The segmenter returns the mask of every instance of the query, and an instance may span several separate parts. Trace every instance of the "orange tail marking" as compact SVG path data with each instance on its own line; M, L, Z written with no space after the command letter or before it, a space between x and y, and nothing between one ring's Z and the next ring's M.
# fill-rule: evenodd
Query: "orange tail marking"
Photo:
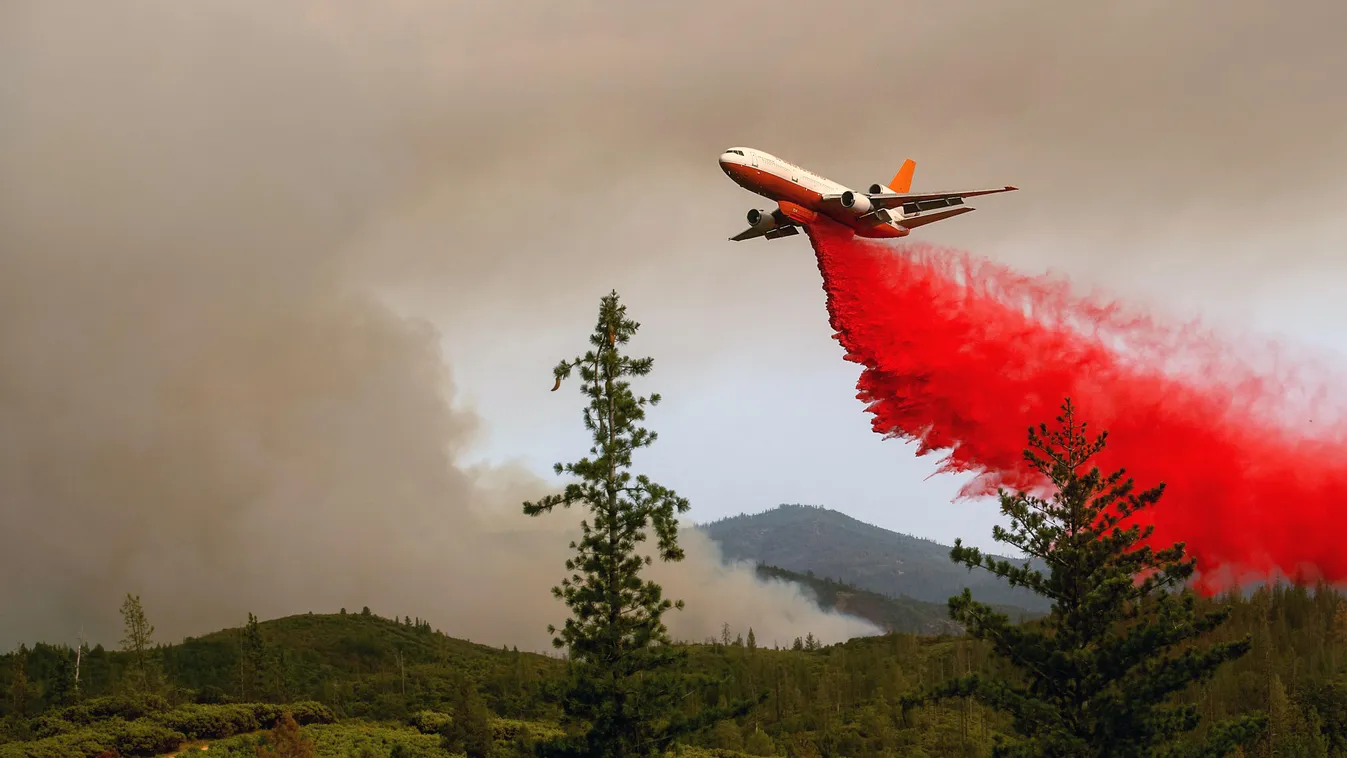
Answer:
M892 180L889 185L892 190L897 193L906 193L910 191L915 167L915 162L908 158L903 164Z

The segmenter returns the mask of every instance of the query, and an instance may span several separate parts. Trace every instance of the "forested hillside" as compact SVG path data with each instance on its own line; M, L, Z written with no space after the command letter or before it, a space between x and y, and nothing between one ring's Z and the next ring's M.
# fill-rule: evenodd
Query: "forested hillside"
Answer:
M823 609L864 618L886 632L934 635L963 633L963 626L950 618L948 603L936 603L921 601L906 596L894 597L862 589L845 582L787 570L778 567L761 564L756 567L756 574L761 578L789 581L806 587ZM1019 621L1042 615L1011 606L997 606L998 610Z
M487 711L491 733L504 753L526 754L529 738L555 731L557 711L548 687L565 669L561 659L451 639L415 619L394 620L363 613L300 615L152 648L146 695L137 695L135 654L96 648L81 655L79 692L72 686L75 650L37 643L0 658L0 670L7 674L2 758L91 758L114 746L124 756L146 756L175 751L179 743L214 742L211 750L252 751L257 730L276 725L280 710L267 704L313 702L291 706L321 756L447 756L438 733L451 721L459 681L472 681ZM745 716L693 740L699 746L759 755L806 756L911 756L988 755L991 737L1009 723L972 702L902 711L899 699L914 688L960 672L983 670L1005 676L981 644L959 637L892 634L821 648L806 636L787 649L763 649L749 629L726 629L721 641L689 647L693 669L710 678L711 686L684 704L689 713L725 699L765 692L767 699ZM1347 755L1347 603L1336 591L1284 587L1256 592L1251 599L1225 598L1236 607L1231 621L1213 634L1221 640L1253 634L1254 651L1183 694L1211 718L1258 709L1270 713L1273 728L1256 755Z

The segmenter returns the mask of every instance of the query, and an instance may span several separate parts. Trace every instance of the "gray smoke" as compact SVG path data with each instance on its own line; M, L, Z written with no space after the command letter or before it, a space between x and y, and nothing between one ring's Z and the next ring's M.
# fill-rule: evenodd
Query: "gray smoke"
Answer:
M807 2L507 3L155 0L99 4L14 0L0 7L0 560L4 572L2 641L71 638L79 626L112 642L121 595L138 591L165 640L243 619L367 605L380 614L423 615L452 635L538 648L565 611L547 592L563 573L568 517L525 519L518 503L558 484L533 472L586 448L575 392L548 393L551 365L581 349L599 297L616 286L644 326L635 349L658 360L651 387L669 397L651 421L676 459L652 457L651 474L706 508L758 510L780 500L856 504L905 492L913 520L937 511L915 476L874 487L858 475L906 465L900 448L876 453L823 314L818 277L802 245L734 246L724 242L762 202L724 181L713 160L728 145L754 144L854 186L887 179L906 157L917 159L916 187L1022 186L926 237L1032 269L1051 268L1139 296L1257 320L1277 312L1303 324L1342 323L1347 307L1330 289L1341 275L1347 108L1335 94L1347 73L1339 39L1347 6L1326 0L1280 12L1261 2L1188 3L878 6L853 14ZM672 624L679 636L702 638L726 623L783 641L809 631L830 640L870 631L865 625L813 612L806 598L720 565L713 546L691 535L687 563L656 572L690 606ZM521 445L518 462L473 458L491 444ZM969 515L950 511L962 535Z
M399 86L392 51L359 50L324 32L325 5L137 3L108 7L7 4L0 47L0 197L0 475L3 641L70 640L80 627L109 644L119 638L116 608L126 592L140 593L163 641L239 622L249 610L263 617L368 605L381 614L426 616L446 632L490 643L548 649L546 626L566 613L548 590L563 574L571 519L560 515L530 523L519 504L555 485L517 467L460 465L484 421L455 404L450 364L472 356L442 356L438 329L382 305L354 242L393 203L456 168L421 137L455 120L453 109L422 102L424 82ZM692 533L686 563L657 573L690 608L671 622L676 635L697 638L716 633L724 622L783 640L809 631L831 640L873 631L866 623L821 613L787 585L758 585L747 568L722 568L714 545ZM440 283L443 300L474 289L475 282L451 276ZM426 258L456 254L450 233L424 248Z

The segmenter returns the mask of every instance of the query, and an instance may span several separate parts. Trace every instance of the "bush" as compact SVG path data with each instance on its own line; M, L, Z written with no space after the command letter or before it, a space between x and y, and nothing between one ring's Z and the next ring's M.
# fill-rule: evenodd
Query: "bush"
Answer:
M494 739L502 741L511 741L521 738L531 741L539 740L544 741L558 738L566 734L558 725L544 722L524 721L509 719L491 718L491 725Z
M114 750L124 756L153 756L174 751L187 739L182 733L149 721L129 722L120 718L112 718L94 727L85 727L41 739L0 746L0 758L89 758Z
M114 720L111 732L113 739L113 746L122 756L154 756L176 751L187 738L183 733L158 723L145 720L118 723Z
M180 731L192 740L225 738L237 734L254 731L262 728L259 723L255 706L254 705L202 705L184 706L159 716L155 719L168 728Z
M61 711L59 717L74 724L91 724L95 722L116 718L131 721L169 710L169 703L164 698L152 695L133 695L129 696L111 696L92 699L79 705L69 707Z
M336 719L331 710L322 704L314 702L300 702L284 705L264 704L196 705L183 706L155 717L155 721L175 730L181 731L191 739L221 739L238 734L276 727L283 713L289 712L299 725L324 724L334 723Z
M30 726L34 739L43 739L77 731L81 726L53 715L44 715L32 720Z
M439 737L422 734L410 728L394 728L358 722L345 723L307 727L303 730L305 737L313 741L318 757L341 756L353 758L389 758L396 748L398 754L412 758L451 758L439 746ZM256 736L239 736L212 744L208 755L217 758L256 758L256 747L263 741Z
M112 750L126 757L159 755L174 751L188 740L218 739L274 727L288 711L299 725L330 724L336 722L333 712L321 703L305 702L289 704L187 705L161 711L162 699L146 698L103 698L63 710L60 717L48 715L32 721L35 739L0 746L0 758L91 758ZM141 718L127 719L120 715L98 717L102 714L142 714Z
M0 746L0 758L89 758L114 749L111 740L107 735L97 733L91 729L86 728L34 741L10 743Z
M452 718L447 714L435 711L422 711L415 714L408 720L409 724L423 734L437 735L452 722Z
M269 704L252 704L260 728L268 729L274 727L280 720L283 714L288 712L300 726L319 724L331 724L336 722L336 717L332 710L325 705L312 701L302 701L283 705Z

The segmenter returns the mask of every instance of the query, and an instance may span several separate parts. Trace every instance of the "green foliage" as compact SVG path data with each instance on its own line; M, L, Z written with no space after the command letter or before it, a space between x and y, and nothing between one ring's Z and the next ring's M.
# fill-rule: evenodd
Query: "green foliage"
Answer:
M267 649L255 615L250 612L243 633L241 648L242 665L240 669L240 697L246 701L251 697L256 698L265 688L264 678L266 663Z
M42 739L0 745L0 758L89 758L114 749L122 756L153 756L173 751L186 739L184 735L160 724L145 720L128 721L121 718L110 718L92 727L84 727Z
M462 753L468 758L489 758L492 752L494 737L491 728L489 713L477 695L475 686L465 680L458 684L452 706L452 715L440 728L443 748L452 753Z
M28 650L22 644L13 657L11 663L11 682L8 694L8 712L19 719L27 718L33 705L34 695L27 672L28 660Z
M284 694L269 685L266 694L275 701L301 699L318 700L333 708L339 717L405 720L418 711L438 709L448 703L460 675L475 681L488 707L498 715L523 718L550 717L553 709L540 697L547 672L556 669L558 662L541 655L511 651L450 638L426 626L410 626L371 615L303 614L257 624L274 662L284 655L285 666L272 676L284 676ZM175 684L197 693L197 701L228 701L228 692L238 693L241 630L234 629L183 641L180 645L164 647L165 667L173 673Z
M902 710L898 705L907 691L971 672L1010 682L1022 681L1014 667L992 653L989 643L960 636L923 637L905 633L865 638L797 653L784 649L792 642L755 627L755 648L720 643L685 646L687 670L702 679L673 710L687 716L768 690L768 699L736 720L745 754L757 753L770 739L774 755L917 756L987 756L997 735L1012 733L1010 717L968 697ZM306 721L301 704L287 704L323 758L348 758L370 749L372 758L391 758L393 746L402 742L412 758L446 758L433 720L447 721L456 682L471 678L490 711L496 750L504 756L528 755L529 741L547 742L564 734L543 685L561 680L566 670L563 660L452 639L431 631L420 633L392 620L333 614L298 615L258 623L267 644L293 658L295 683L341 723L323 724ZM1284 685L1286 730L1268 733L1246 750L1246 756L1314 755L1315 745L1327 743L1329 756L1347 754L1347 599L1327 586L1314 587L1273 586L1242 596L1196 600L1198 611L1231 606L1230 620L1209 634L1215 641L1253 640L1253 652L1218 669L1210 680L1189 686L1175 698L1200 710L1205 721L1184 740L1195 747L1219 720L1271 710L1273 676ZM93 649L81 664L81 681L91 696L74 709L34 705L25 743L0 746L15 757L60 747L62 756L92 758L113 744L98 722L118 713L129 722L141 717L188 736L198 712L237 726L236 704L196 705L161 697L107 697L122 688L116 677L132 667L128 655ZM239 628L160 648L170 685L201 693L201 678L237 687ZM30 686L45 696L67 648L39 643L27 648L26 661ZM213 736L206 758L244 740L238 755L255 758L256 733L222 739ZM724 730L686 737L681 745L713 752L729 738ZM403 722L422 725L398 728L375 721L388 702L405 703ZM401 648L407 661L408 697L401 698L396 655ZM76 733L80 735L33 749L36 738ZM276 714L279 704L249 703L257 714ZM13 653L0 657L0 672L13 672ZM259 715L258 730L274 726ZM520 686L526 673L535 684ZM82 743L90 753L69 749Z
M74 724L85 725L114 718L132 721L168 711L171 707L167 700L160 696L141 693L129 693L122 695L93 698L78 705L65 708L59 712L61 718Z
M65 654L59 657L57 667L52 680L49 699L52 704L58 706L68 706L74 704L78 697L77 686L75 679L75 664L73 655Z
M645 418L645 406L659 403L660 396L636 397L624 377L646 376L654 365L651 357L636 359L623 355L617 346L628 343L640 324L627 318L615 292L601 301L599 321L589 339L592 349L571 361L562 361L554 370L559 383L578 367L582 381L581 392L590 399L583 413L584 425L594 436L589 455L575 462L555 465L556 472L579 477L561 492L523 505L524 514L534 516L578 504L587 505L595 522L583 521L577 557L566 562L571 575L552 591L574 610L553 645L568 648L573 660L616 660L624 651L665 643L668 635L661 618L664 611L683 605L664 599L659 584L640 578L640 569L649 562L635 551L647 538L647 525L658 535L658 551L663 561L679 561L684 556L676 541L676 514L688 511L688 501L643 475L633 477L629 470L634 450L654 444L657 434L637 425Z
M562 690L562 708L572 732L546 749L556 755L624 756L648 754L748 707L745 703L684 717L670 710L686 694L688 682L676 672L686 656L672 645L661 617L666 610L684 607L665 598L659 584L641 578L641 570L652 561L636 551L651 529L657 537L657 551L662 561L680 561L684 555L677 543L677 514L688 511L688 502L671 490L631 471L633 451L652 445L658 435L641 426L647 407L659 403L659 394L639 398L632 391L628 378L648 375L654 359L629 357L621 351L639 328L613 291L601 300L597 324L589 338L590 348L583 356L559 363L554 372L558 385L578 368L587 402L582 419L594 442L587 457L554 468L577 478L561 492L523 505L525 515L536 516L560 506L585 505L591 516L581 522L582 540L570 544L577 554L565 564L571 575L553 590L573 611L553 644L568 651L571 663Z
M274 727L288 711L299 724L323 724L335 721L332 711L320 703L304 702L280 706L269 704L213 705L189 705L169 708L162 698L134 696L101 698L41 716L32 722L32 740L0 746L0 758L15 758L22 756L95 756L107 750L115 749L124 756L154 755L172 750L186 740L217 739Z
M1197 706L1172 702L1186 687L1208 681L1219 667L1248 653L1251 639L1217 642L1202 650L1195 642L1230 618L1230 607L1197 614L1195 597L1184 587L1196 563L1184 557L1183 542L1157 552L1142 543L1154 530L1134 523L1137 515L1160 500L1163 484L1138 494L1121 469L1105 477L1095 465L1083 473L1084 466L1104 448L1107 432L1091 441L1068 399L1055 431L1030 429L1025 459L1053 486L1050 501L1025 493L1001 493L1001 512L1011 520L1011 528L994 527L994 538L1048 564L1048 573L987 556L956 541L950 558L971 568L983 568L1013 585L1027 588L1054 601L1051 612L1041 623L1013 626L1005 616L973 600L969 590L949 600L951 616L964 624L973 637L989 641L996 654L1020 669L1015 680L970 673L932 689L927 697L970 697L1012 714L1018 739L1003 742L996 754L1050 756L1087 755L1109 756L1166 755L1179 747L1179 739L1202 723ZM1262 721L1247 717L1211 726L1202 739L1203 754L1223 755L1258 735Z
M332 723L337 719L330 709L320 703L312 702L299 702L281 705L259 703L227 705L193 705L179 707L155 717L156 721L185 734L190 739L217 739L261 729L275 728L285 714L289 714L297 723L303 725Z
M312 742L316 758L392 758L395 754L412 758L448 758L449 754L439 747L439 737L422 734L410 728L402 728L357 721L326 725L304 726L301 730L303 737ZM213 743L207 755L213 758L217 756L232 758L256 758L257 748L267 743L263 735L244 735Z

